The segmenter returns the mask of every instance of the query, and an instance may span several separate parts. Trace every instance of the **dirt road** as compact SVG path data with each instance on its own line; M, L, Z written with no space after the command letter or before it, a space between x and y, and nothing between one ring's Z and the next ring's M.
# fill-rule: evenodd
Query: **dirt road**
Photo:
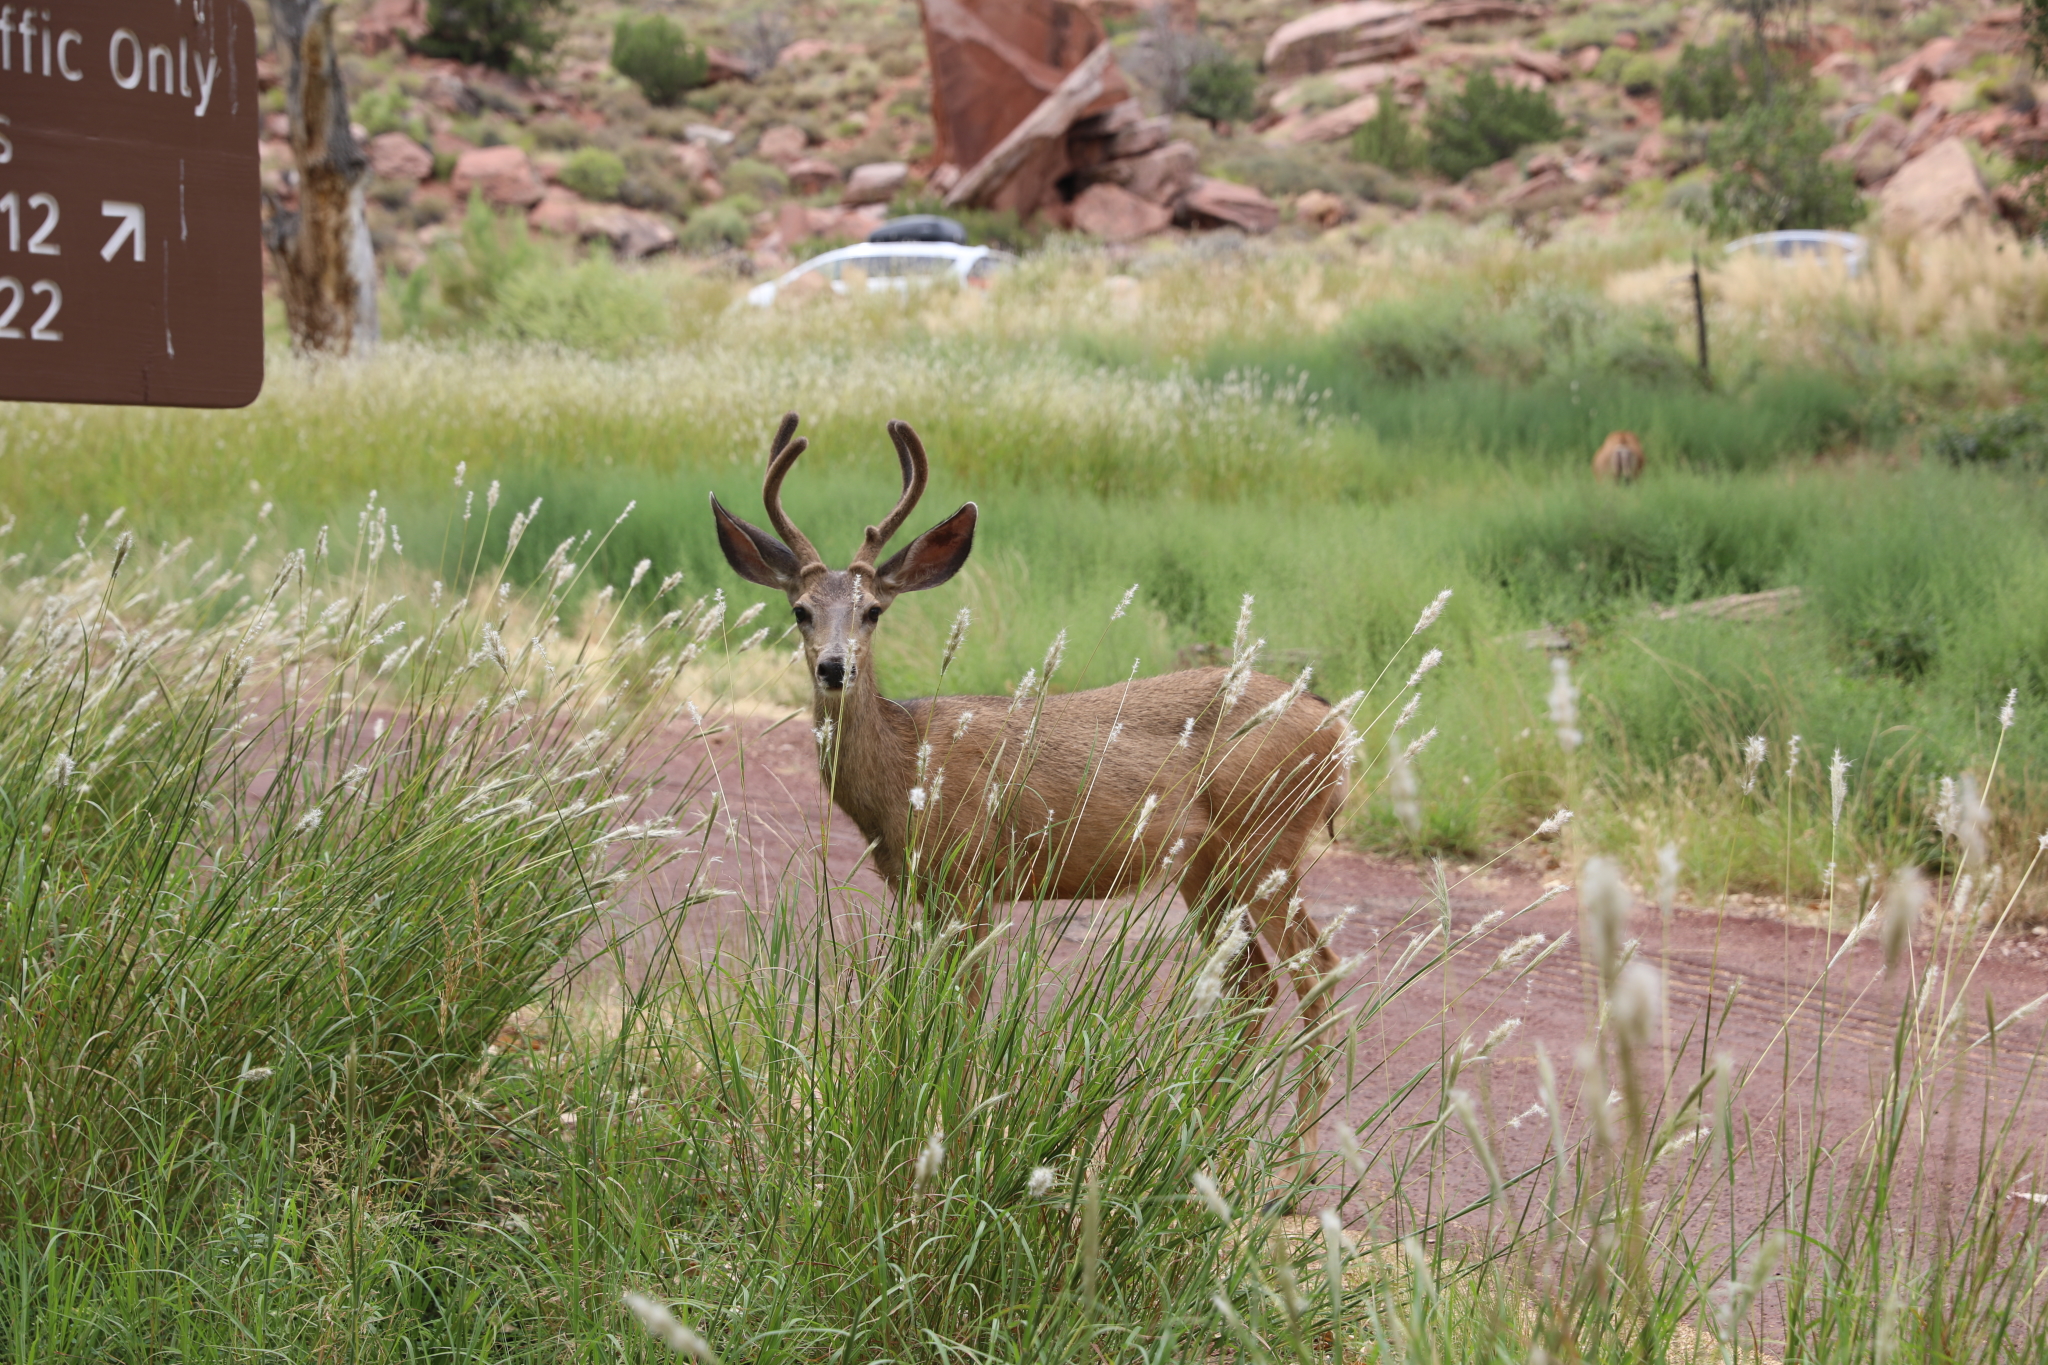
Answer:
M1653 906L1639 906L1630 928L1640 957L1666 973L1668 1050L1679 1089L1692 1083L1711 1054L1728 1053L1750 1075L1740 1104L1759 1178L1731 1211L1739 1222L1773 1196L1772 1159L1829 1147L1846 1171L1887 1069L1909 982L1924 979L1934 945L1923 932L1912 960L1887 977L1875 934L1852 946L1828 972L1844 936L1722 910L1678 907L1666 933ZM1577 933L1578 905L1570 891L1528 910L1561 875L1508 865L1479 875L1447 871L1449 915L1460 932L1501 911L1487 936L1377 1016L1362 1034L1360 1068L1379 1066L1340 1100L1338 1114L1356 1125L1395 1085L1468 1038L1475 1044L1510 1018L1521 1024L1487 1063L1468 1067L1462 1081L1484 1108L1503 1168L1513 1172L1542 1157L1548 1121L1535 1113L1539 1043L1557 1066L1565 1105L1582 1109L1585 1098L1573 1067L1574 1050L1588 1037L1594 987L1573 942L1506 990L1483 974L1498 950L1524 935ZM778 726L752 719L709 741L709 772L723 808L703 861L670 869L670 890L691 874L731 894L693 912L689 934L699 946L741 928L750 908L818 881L814 849L825 830L833 883L879 896L884 888L861 859L861 841L843 816L829 820L807 722L801 717ZM1304 899L1319 924L1354 908L1333 941L1340 956L1362 955L1361 973L1374 973L1413 933L1440 915L1432 868L1331 849L1305 878ZM1924 1125L1933 1156L1946 1146L1967 1183L1983 1115L2011 1116L2021 1134L2048 1137L2048 1094L2028 1083L2048 1019L2046 1006L1998 1035L1998 1045L1971 1048L1930 1097ZM2048 991L2048 939L2019 933L1993 940L1980 957L1940 963L1946 981L1967 980L1961 1006L1965 1042ZM1444 1195L1454 1202L1481 1189L1477 1167L1465 1162ZM1068 935L1078 940L1101 907L1081 906Z

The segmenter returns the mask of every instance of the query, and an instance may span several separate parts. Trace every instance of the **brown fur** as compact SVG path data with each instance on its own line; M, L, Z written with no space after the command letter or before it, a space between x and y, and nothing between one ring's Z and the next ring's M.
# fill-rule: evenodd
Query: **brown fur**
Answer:
M949 901L981 932L992 900L1106 898L1172 879L1209 933L1238 908L1292 976L1309 1029L1326 1014L1328 993L1314 990L1338 965L1295 900L1303 855L1315 830L1334 815L1343 795L1342 724L1318 698L1299 693L1282 711L1249 723L1290 691L1278 678L1250 672L1227 707L1228 669L1195 669L1072 694L1014 697L943 696L896 702L882 697L872 664L872 632L897 594L943 584L965 563L979 511L970 503L876 568L874 560L925 484L925 455L907 426L891 424L904 472L905 496L881 528L872 527L848 570L831 571L780 509L780 483L803 448L791 414L778 432L763 496L783 541L713 505L722 548L736 573L786 593L797 616L813 687L821 773L836 804L870 841L878 869L891 885L928 906ZM1239 988L1270 1007L1278 985L1254 942L1237 968ZM1325 1082L1312 1076L1300 1096L1306 1114L1319 1111ZM1148 796L1157 804L1137 829Z
M1593 459L1592 467L1596 478L1620 484L1631 483L1644 472L1645 458L1641 440L1635 433L1627 431L1614 431L1607 437Z

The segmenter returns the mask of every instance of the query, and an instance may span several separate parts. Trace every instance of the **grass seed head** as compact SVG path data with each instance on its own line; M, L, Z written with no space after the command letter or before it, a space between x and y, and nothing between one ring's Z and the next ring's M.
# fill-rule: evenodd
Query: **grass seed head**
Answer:
M1663 985L1658 970L1646 962L1631 961L1623 969L1615 986L1610 1016L1621 1036L1633 1047L1645 1047L1656 1031L1661 1014Z
M1026 1184L1026 1191L1030 1198L1042 1199L1051 1194L1057 1182L1057 1174L1052 1166L1038 1166L1032 1170Z
M717 1365L718 1358L704 1338L677 1319L667 1306L646 1296L626 1290L622 1301L647 1333L674 1353L704 1365Z
M942 1129L935 1128L929 1140L921 1150L916 1160L913 1173L913 1184L921 1190L935 1181L943 1171L946 1155Z
M1578 716L1577 701L1580 693L1572 681L1569 660L1555 657L1552 661L1553 682L1548 697L1548 712L1560 745L1567 754L1573 753L1583 740L1583 735L1577 727Z
M1741 786L1742 793L1748 794L1755 789L1758 773L1767 756L1767 742L1762 735L1752 735L1746 740L1743 751L1744 777Z
M1611 988L1619 971L1621 948L1632 897L1616 864L1611 859L1596 857L1587 862L1580 878L1583 951L1587 959L1600 973Z
M1192 1182L1195 1193L1200 1202L1219 1220L1227 1224L1233 1220L1233 1212L1229 1203L1222 1195L1214 1181L1206 1172L1198 1170L1193 1175Z
M1927 898L1926 882L1918 867L1909 865L1897 871L1883 897L1880 939L1887 973L1894 969L1908 947Z
M1443 657L1443 651L1439 648L1432 648L1423 658L1404 684L1404 690L1416 687L1422 679L1440 663Z
M1411 634L1411 638L1422 633L1438 620L1453 594L1451 588L1441 591L1437 596L1422 612Z

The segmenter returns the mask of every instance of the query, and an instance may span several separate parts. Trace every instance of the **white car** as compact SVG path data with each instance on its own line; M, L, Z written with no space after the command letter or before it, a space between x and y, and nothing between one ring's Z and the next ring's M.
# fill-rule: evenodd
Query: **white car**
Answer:
M817 276L836 294L847 295L864 285L869 292L903 290L944 280L985 288L994 275L1017 262L1015 255L981 246L964 246L938 242L869 242L833 250L808 260L778 279L755 286L745 296L751 305L770 307L780 292L807 276Z
M1841 260L1850 279L1858 277L1868 255L1868 242L1862 235L1846 232L1821 230L1784 230L1744 237L1728 244L1724 250L1730 255L1747 252L1771 256L1788 261L1806 259Z

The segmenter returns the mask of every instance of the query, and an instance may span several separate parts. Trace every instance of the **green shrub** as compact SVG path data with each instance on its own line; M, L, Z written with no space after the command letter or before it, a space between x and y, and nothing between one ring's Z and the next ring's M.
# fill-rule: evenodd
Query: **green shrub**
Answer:
M706 206L693 213L679 233L679 247L687 253L705 254L744 246L751 234L748 220L730 203L721 202Z
M1353 134L1352 155L1354 159L1400 173L1412 172L1424 162L1425 149L1395 99L1393 85L1391 81L1383 85L1378 95L1379 105L1375 116Z
M1653 93L1658 89L1663 75L1662 67L1653 56L1641 53L1632 55L1622 68L1619 83L1627 94L1640 97Z
M1935 426L1928 440L1928 452L1952 465L2012 464L2030 468L2048 467L2048 407L2017 408L1988 414L1974 414Z
M1489 71L1473 71L1459 94L1436 104L1427 118L1430 166L1451 180L1458 180L1477 169L1498 162L1525 146L1558 138L1567 124L1546 92L1521 90L1498 82Z
M1851 167L1821 159L1834 143L1810 84L1781 73L1764 99L1753 99L1715 130L1708 146L1708 163L1716 173L1706 223L1717 233L1729 235L1777 230L1846 227L1860 220L1865 210Z
M1241 122L1251 118L1256 108L1255 95L1259 75L1251 64L1219 49L1198 61L1187 71L1184 111L1214 123Z
M423 54L519 73L530 72L551 52L558 38L552 21L567 10L567 0L429 0L427 32L412 46Z
M598 147L583 147L572 154L562 167L558 177L561 184L588 199L608 201L617 199L626 175L626 164L617 154Z
M1728 117L1739 104L1742 94L1741 75L1734 42L1728 41L1705 47L1688 44L1662 82L1662 99L1664 111L1695 122L1717 121Z
M773 200L788 194L789 182L785 173L774 165L752 158L740 158L730 163L723 177L727 188L736 193L746 194L760 200Z
M664 15L623 16L615 27L611 59L614 69L632 81L652 105L665 106L674 104L683 94L704 84L708 74L708 58L702 49L690 43L682 30Z
M458 240L437 242L420 268L393 289L400 332L411 337L484 337L545 342L598 352L632 351L665 330L668 319L663 303L605 257L571 265L559 250L531 238L519 214L496 215L474 194Z
M423 143L428 139L423 119L411 113L411 103L402 90L393 85L367 91L356 101L352 112L355 118L371 136L394 131L403 132Z

